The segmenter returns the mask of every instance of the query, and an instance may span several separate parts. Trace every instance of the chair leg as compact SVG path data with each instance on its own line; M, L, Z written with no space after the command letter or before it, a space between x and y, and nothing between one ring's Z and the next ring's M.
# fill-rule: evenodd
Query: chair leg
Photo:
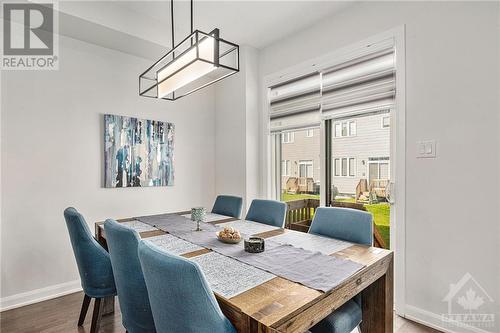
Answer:
M92 320L91 329L90 333L97 333L99 329L101 319L103 310L103 307L104 303L102 298L96 298L94 303L94 307Z
M84 297L83 301L79 318L78 322L78 326L82 326L85 320L85 319L88 309L91 299L90 297L85 294Z

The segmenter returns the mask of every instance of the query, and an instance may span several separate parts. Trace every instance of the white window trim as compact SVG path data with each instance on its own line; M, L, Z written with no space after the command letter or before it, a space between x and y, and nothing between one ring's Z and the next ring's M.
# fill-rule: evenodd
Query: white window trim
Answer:
M369 175L370 169L369 171L370 164L377 164L378 170L377 169L378 175L377 179L380 179L380 165L383 164L387 164L388 166L388 173L389 179L388 179L390 182L391 174L391 167L390 158L386 159L374 160L368 160L367 165L368 165L367 172L367 178L369 182L370 180L370 173Z
M281 176L289 177L290 176L291 166L290 160L282 160L281 168ZM284 166L284 170L283 168Z
M356 120L350 119L352 120L335 121L333 127L333 138L335 139L339 139L356 137L358 132ZM343 123L347 125L347 135L343 136L342 133L342 127ZM352 135L350 125L352 123L354 123L356 127L356 134ZM336 126L340 124L340 134L342 135L338 136L336 134Z
M381 128L384 129L388 129L392 126L390 126L391 122L390 115L384 115L383 117L382 115L381 122ZM388 118L389 120L389 124L388 126L384 126L384 119L385 119Z
M356 162L357 158L352 156L350 157L343 156L339 157L332 157L333 175L333 177L338 178L356 178L357 172L357 164ZM342 159L347 159L347 175L345 176L342 175ZM349 173L350 159L354 159L354 175L350 177ZM335 162L336 159L340 160L340 169L339 176L335 175L336 171L336 167Z
M300 167L301 165L305 165L306 167L306 172L307 174L307 166L311 165L311 169L313 174L309 177L306 175L305 178L314 178L314 161L312 160L299 160L298 165L298 177L302 177L300 175Z
M294 132L285 132L281 134L282 138L282 142L283 144L294 143ZM288 140L285 140L285 134L286 136Z
M314 129L307 129L306 132L306 137L310 138L314 136Z

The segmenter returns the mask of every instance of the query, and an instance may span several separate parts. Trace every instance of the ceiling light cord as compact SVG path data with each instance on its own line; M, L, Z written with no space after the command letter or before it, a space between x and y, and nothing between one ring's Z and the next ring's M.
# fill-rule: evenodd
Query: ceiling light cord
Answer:
M171 0L171 33L172 49L175 47L174 34L174 7L173 9L174 4L174 0Z
M192 34L194 30L193 27L193 21L194 23L193 14L193 0L190 1L191 5L191 34Z
M174 26L174 0L171 0L171 6L170 10L171 18L171 32L172 38L171 36L172 42L172 49L175 48L175 42L174 37L175 39ZM190 20L191 26L190 24L191 35L194 31L194 1L190 0Z

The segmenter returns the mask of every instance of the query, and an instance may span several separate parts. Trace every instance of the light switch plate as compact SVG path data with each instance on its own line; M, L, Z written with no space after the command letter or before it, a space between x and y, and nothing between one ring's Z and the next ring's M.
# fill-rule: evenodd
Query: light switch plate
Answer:
M418 141L417 144L417 158L435 158L436 156L436 141L434 140L427 140L423 141Z

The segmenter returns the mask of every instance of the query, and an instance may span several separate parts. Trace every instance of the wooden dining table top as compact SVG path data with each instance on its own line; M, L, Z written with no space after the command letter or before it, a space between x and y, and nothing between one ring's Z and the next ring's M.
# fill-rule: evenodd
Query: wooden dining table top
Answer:
M305 332L336 309L362 291L363 322L361 326L362 332L379 333L392 332L393 280L393 252L385 249L361 245L354 245L329 255L351 260L365 266L328 292L324 292L316 290L278 276L253 288L228 299L215 293L222 310L239 332ZM96 239L107 249L103 222L97 222L95 225ZM302 233L287 229L277 229L255 235L266 238L285 233ZM145 239L167 233L159 229L140 233L141 238ZM208 248L181 255L190 258L210 252ZM238 220L234 218L228 218L210 223L216 224ZM135 221L135 217L116 220L120 222ZM191 213L185 211L174 213L181 215Z

